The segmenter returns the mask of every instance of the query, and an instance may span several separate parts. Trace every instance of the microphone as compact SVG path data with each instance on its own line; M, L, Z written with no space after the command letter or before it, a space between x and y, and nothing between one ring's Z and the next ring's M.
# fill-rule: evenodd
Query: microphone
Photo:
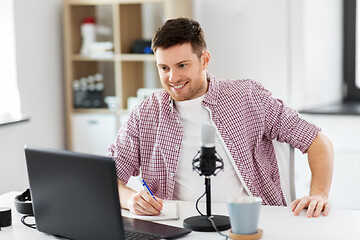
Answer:
M211 212L211 182L210 178L212 175L216 176L218 172L224 169L224 163L221 157L216 153L215 146L215 136L216 128L212 125L207 124L203 124L201 127L201 132L200 149L195 156L192 162L192 167L200 176L205 175L205 193L197 200L196 204L196 208L200 215L187 218L183 221L183 226L188 229L205 232L220 231L230 229L230 222L229 217L225 216L217 215L213 215ZM198 201L206 194L206 208L207 214L205 215L200 212L198 208Z
M200 150L195 156L192 163L193 170L195 170L200 176L204 175L205 176L209 176L213 175L216 176L218 172L224 168L224 164L222 159L217 153L215 149L215 126L207 124L201 124L201 131Z

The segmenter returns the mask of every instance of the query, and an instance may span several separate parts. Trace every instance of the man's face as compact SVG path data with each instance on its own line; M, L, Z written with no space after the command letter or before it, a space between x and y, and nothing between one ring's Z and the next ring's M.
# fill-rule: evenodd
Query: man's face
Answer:
M207 92L208 84L206 77L206 68L209 62L210 55L206 50L200 57L194 53L190 43L185 43L185 44L173 46L167 49L158 48L155 53L160 80L163 87L175 101L182 101L194 99L203 95Z

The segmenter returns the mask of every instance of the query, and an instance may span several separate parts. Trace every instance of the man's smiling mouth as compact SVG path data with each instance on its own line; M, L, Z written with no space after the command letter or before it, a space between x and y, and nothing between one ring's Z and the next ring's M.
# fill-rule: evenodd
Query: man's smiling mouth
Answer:
M173 85L170 87L176 88L174 89L179 89L185 86L188 82L183 83L185 84L177 85Z

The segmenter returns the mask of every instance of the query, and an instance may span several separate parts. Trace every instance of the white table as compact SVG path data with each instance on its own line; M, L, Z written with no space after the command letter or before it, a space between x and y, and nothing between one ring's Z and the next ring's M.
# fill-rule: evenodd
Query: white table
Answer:
M295 218L289 208L283 207L262 206L260 217L259 227L265 231L262 239L267 240L291 239L292 240L308 240L312 239L316 240L325 239L329 240L350 239L360 239L360 211L354 210L348 210L332 209L329 216L316 218L305 218L305 212ZM21 240L25 239L30 240L36 239L40 240L55 239L53 236L42 233L23 225L20 221L22 215L17 212L14 206L14 198L19 192L10 192L0 196L0 207L11 207L12 211L12 226L2 228L0 232L0 239L9 240ZM174 220L164 221L161 223L182 227L182 223L185 218L197 215L194 202L185 202L179 201L179 213L180 219L175 221ZM197 239L216 240L224 238L214 232L210 233L198 232L194 231L180 239ZM228 215L226 204L216 203L212 205L212 214ZM204 205L200 208L204 209ZM225 230L223 233L227 233Z

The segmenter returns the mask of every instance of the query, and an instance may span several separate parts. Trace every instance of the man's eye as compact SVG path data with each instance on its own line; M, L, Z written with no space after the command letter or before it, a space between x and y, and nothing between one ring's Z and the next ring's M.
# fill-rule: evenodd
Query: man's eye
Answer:
M186 64L180 64L179 67L182 68L186 67Z
M162 66L164 67L161 67L162 72L163 71L167 71L168 68L166 66Z

